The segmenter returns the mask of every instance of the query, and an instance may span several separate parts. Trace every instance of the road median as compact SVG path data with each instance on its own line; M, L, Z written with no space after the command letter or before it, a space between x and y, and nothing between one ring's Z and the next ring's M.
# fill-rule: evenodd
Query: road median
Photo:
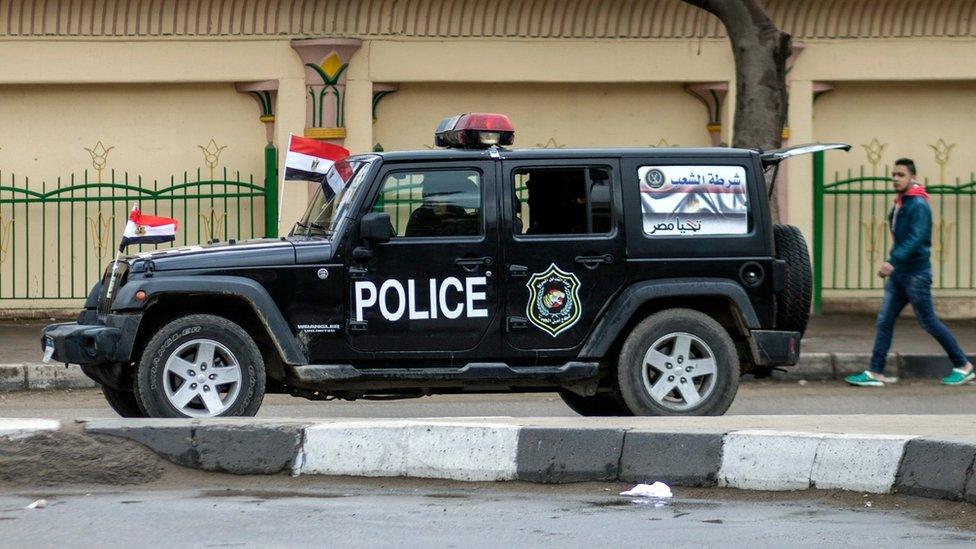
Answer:
M96 440L101 453L110 455L116 447L132 456L132 441L177 465L207 471L245 475L266 474L433 478L466 481L522 481L544 483L595 481L653 482L659 480L674 486L714 486L756 490L836 489L872 493L903 493L931 498L976 501L976 481L973 474L976 439L917 433L931 423L921 422L913 434L880 433L845 433L775 429L739 428L783 422L768 415L737 418L655 418L576 420L493 418L402 420L283 421L279 420L94 420L63 424L49 420L0 420L0 454L26 456L35 436L55 440L59 431ZM838 425L835 416L822 416L825 425Z

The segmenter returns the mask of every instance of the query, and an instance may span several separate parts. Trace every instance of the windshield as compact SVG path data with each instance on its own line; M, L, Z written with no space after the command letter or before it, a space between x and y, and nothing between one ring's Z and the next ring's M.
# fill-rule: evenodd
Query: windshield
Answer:
M368 171L368 167L374 159L373 157L352 157L335 163L322 180L305 213L292 231L293 235L330 237L336 233Z

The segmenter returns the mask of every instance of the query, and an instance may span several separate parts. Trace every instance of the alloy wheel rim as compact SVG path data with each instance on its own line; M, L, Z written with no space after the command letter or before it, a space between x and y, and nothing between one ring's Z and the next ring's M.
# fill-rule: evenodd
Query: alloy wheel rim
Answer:
M215 417L226 411L237 399L241 386L241 366L234 354L225 346L216 341L208 339L194 339L179 346L168 358L164 366L163 377L163 388L168 402L181 413L190 417Z
M674 411L685 411L697 406L711 395L715 388L717 375L717 364L714 354L709 346L697 336L684 332L673 332L658 338L648 349L643 358L641 369L644 387L650 397L661 406Z

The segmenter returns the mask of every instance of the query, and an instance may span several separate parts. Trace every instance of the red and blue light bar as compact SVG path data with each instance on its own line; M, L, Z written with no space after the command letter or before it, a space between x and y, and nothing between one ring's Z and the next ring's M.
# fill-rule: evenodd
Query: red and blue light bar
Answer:
M435 145L440 147L477 149L495 146L508 146L514 143L514 128L508 116L503 114L483 113L468 113L443 119L435 131Z

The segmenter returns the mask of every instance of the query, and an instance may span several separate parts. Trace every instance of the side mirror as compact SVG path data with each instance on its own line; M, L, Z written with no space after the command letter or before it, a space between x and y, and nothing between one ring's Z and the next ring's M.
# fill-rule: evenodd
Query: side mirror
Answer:
M392 236L391 227L391 221L389 213L383 212L372 212L366 214L361 218L360 225L360 238L369 243L373 244L377 244L389 242Z

